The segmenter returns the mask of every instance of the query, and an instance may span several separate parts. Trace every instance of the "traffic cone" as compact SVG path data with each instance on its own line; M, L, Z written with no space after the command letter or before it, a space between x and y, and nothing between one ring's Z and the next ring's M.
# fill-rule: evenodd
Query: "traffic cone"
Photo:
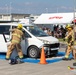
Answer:
M42 47L41 56L39 64L47 64L45 56L44 47Z

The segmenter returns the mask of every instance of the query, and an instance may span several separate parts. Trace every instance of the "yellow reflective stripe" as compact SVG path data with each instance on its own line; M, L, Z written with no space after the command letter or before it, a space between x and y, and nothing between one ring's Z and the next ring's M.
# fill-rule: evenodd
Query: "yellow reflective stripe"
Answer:
M16 40L12 40L13 43L20 43L20 42Z
M20 35L16 34L11 34L14 35L20 38Z
M69 56L65 55L65 58L69 58Z
M75 46L76 45L76 41L74 41Z
M23 58L23 56L19 56L19 58Z
M6 56L7 59L11 57L10 56Z
M74 41L74 32L72 35L72 41Z

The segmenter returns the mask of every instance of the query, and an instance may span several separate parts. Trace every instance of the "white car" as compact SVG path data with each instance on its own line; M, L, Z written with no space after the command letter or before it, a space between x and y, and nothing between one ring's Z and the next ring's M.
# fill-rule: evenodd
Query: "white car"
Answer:
M21 44L23 53L24 55L28 55L29 57L34 58L40 57L41 51L41 49L44 45L45 52L47 56L50 55L56 55L58 52L60 44L58 39L52 36L47 35L45 32L36 26L34 25L27 25L23 24L23 31L25 35L26 38L23 40L22 40ZM7 46L10 42L11 36L11 32L10 34L9 29L11 29L15 27L17 27L18 23L0 23L0 52L4 53L2 52L6 53L7 51Z

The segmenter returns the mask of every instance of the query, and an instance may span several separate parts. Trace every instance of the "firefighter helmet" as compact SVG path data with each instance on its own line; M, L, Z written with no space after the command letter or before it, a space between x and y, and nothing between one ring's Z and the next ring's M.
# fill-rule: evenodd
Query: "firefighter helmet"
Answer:
M71 28L71 26L72 25L68 24L67 23L66 28Z
M69 24L67 24L66 27L66 29L71 30L72 30L72 26Z
M18 24L17 28L20 29L22 29L23 25L22 27L22 24Z

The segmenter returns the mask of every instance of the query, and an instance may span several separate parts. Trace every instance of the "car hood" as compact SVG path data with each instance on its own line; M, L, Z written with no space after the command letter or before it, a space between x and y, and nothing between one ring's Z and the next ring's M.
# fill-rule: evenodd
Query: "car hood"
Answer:
M49 41L51 43L59 43L59 40L56 38L52 36L48 36L46 37L36 37L39 39Z

